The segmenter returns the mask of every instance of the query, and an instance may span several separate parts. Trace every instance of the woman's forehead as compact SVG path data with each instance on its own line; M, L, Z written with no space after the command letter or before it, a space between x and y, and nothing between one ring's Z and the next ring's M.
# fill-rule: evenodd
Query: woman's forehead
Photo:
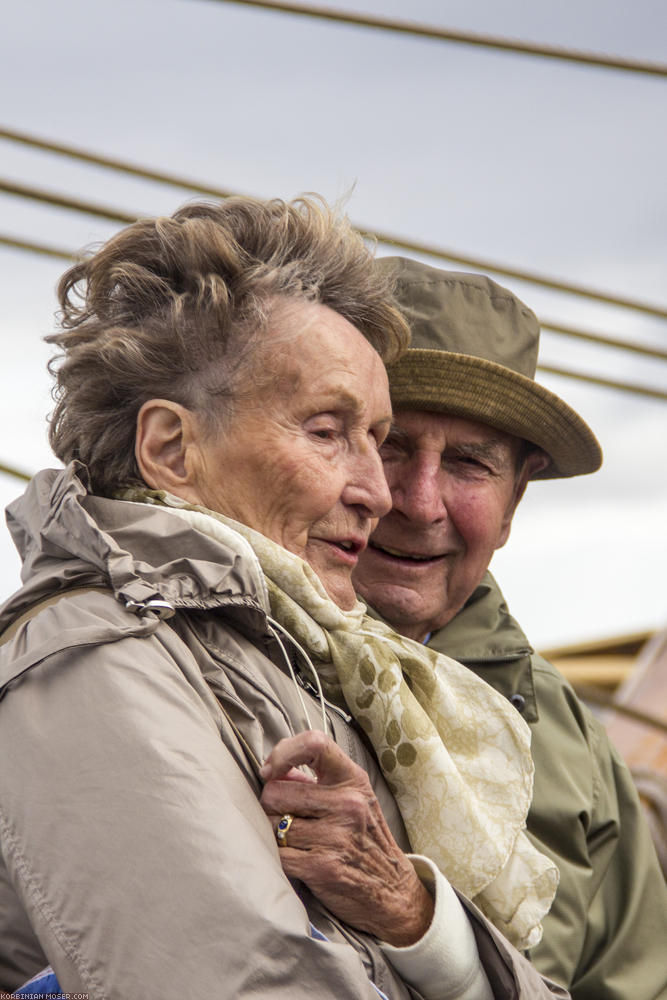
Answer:
M341 406L362 411L370 405L381 405L389 415L390 409L386 371L379 355L359 330L343 317L326 306L309 303L293 303L284 311L276 337L268 339L264 362L275 374L275 386L278 392L302 392L338 400Z

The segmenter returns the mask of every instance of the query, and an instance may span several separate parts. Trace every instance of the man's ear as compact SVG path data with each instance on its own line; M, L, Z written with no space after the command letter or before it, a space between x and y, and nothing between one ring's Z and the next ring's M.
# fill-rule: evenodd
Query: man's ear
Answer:
M179 496L190 486L192 475L193 413L176 402L163 399L151 399L142 405L137 417L135 448L135 457L142 477L148 486L154 489L162 489Z
M496 549L503 547L507 541L509 537L513 517L517 507L525 492L527 485L531 478L548 465L550 460L546 454L539 448L529 453L524 462L521 471L516 478L512 495L504 516L498 542Z

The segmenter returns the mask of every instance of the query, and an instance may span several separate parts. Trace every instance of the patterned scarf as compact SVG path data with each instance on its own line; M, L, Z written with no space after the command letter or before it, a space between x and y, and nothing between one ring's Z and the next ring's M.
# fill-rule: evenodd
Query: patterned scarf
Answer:
M341 610L327 595L319 578L306 562L253 529L201 507L194 507L164 492L131 489L120 492L119 498L166 505L197 529L256 558L263 573L273 617L302 645L309 655L329 700L345 704L373 745L380 766L398 805L414 852L430 857L455 887L474 902L517 948L535 947L542 935L541 920L550 908L558 882L558 870L551 860L537 851L523 832L532 794L533 763L530 754L530 729L507 700L460 663L393 632L389 627L368 617L361 601L350 611Z

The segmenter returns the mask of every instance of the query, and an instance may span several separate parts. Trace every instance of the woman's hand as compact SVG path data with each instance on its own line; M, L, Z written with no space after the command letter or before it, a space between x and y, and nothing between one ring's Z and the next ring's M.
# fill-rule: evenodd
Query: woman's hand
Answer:
M305 883L313 894L337 916L353 927L373 934L381 940L398 947L409 946L423 936L432 919L434 904L431 896L419 879L412 865L393 839L365 771L348 758L333 740L320 731L311 731L279 741L260 771L265 782L261 802L275 830L281 817L286 814L294 816L279 856L286 874ZM313 778L296 768L305 764L315 773Z

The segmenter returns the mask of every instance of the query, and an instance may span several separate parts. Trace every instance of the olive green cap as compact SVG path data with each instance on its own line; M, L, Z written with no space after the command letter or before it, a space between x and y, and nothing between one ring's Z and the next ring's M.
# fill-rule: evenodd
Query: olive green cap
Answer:
M540 329L536 315L512 293L485 276L437 269L407 258L391 257L378 260L379 267L393 269L396 279L396 298L412 328L411 346L399 361L388 367L393 409L412 409L447 413L484 423L538 445L550 457L550 464L534 478L567 477L596 471L602 463L602 452L596 437L581 417L565 402L535 381Z

